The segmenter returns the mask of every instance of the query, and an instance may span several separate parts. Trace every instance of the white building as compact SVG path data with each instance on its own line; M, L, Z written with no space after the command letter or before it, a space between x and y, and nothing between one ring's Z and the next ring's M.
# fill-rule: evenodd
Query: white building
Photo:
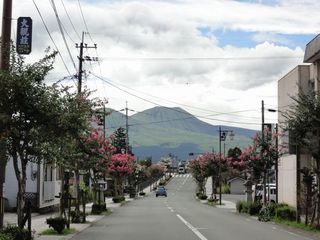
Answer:
M319 91L320 61L320 34L311 41L307 44L305 52L304 61L308 65L299 65L293 69L278 81L278 105L279 109L278 114L278 118L280 126L285 120L281 112L285 112L293 102L292 96L298 96L299 88L306 92L311 91ZM279 202L285 202L296 207L297 201L297 168L298 164L296 154L296 147L293 143L293 139L290 139L290 134L285 132L285 136L279 139L279 144L287 143L289 147L287 152L280 157L278 165L278 198ZM300 169L311 164L311 156L301 149ZM281 133L281 128L279 130Z
M59 204L59 198L54 197L58 195L61 189L61 180L60 173L59 169L55 167L51 164L44 164L28 163L26 173L27 173L26 190L26 197L31 203L33 208L40 211L57 205ZM17 202L18 182L16 178L12 160L10 160L7 165L6 170L6 177L4 187L4 196L6 200L6 209L13 209L17 207Z

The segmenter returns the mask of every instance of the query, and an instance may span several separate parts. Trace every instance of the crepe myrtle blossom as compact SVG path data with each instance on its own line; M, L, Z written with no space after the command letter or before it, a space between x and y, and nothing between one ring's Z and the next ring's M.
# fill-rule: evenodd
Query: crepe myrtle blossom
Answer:
M133 170L133 164L135 160L135 159L132 155L128 154L114 154L113 156L112 154L111 160L108 164L107 166L107 170L110 175L117 176L127 176L131 174Z

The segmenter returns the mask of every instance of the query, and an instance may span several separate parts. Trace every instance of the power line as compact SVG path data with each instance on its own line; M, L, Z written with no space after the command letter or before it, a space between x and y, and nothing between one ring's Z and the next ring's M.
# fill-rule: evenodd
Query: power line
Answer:
M189 108L198 109L196 110L201 110L212 113L215 115L210 115L208 116L226 115L230 115L239 117L244 118L246 118L247 117L241 115L235 114L233 113L239 113L253 111L258 111L255 109L251 109L236 111L227 113L214 111L202 108L192 106L185 104L180 103L161 98L150 94L127 87L121 84L117 83L117 85L119 85L123 87L131 90L137 92L159 99L165 101ZM99 77L94 74L91 72L90 72L92 75L109 84L119 89L120 90L125 92L136 97L138 97L137 95L133 94L128 91L122 89L116 86L116 84L111 80L110 79L106 80L105 78ZM163 106L150 101L151 100L141 99L150 103L160 106ZM253 119L261 119L259 118L253 117L249 117L247 118ZM176 111L180 112L185 113L183 112L178 110ZM139 97L140 99L142 98L140 97Z
M81 40L81 38L79 34L76 30L74 25L66 8L63 0L61 0L61 2L63 6L67 16L71 25L79 40Z
M141 97L135 94L129 92L109 82L103 78L100 77L90 72L89 73L105 82L121 91L125 92L130 95L135 97L152 104L158 106L165 108L169 110L174 111L185 114L190 114L183 111L181 111L177 109L164 106L149 100ZM204 116L192 115L195 117L201 118L209 120L213 120L222 122L235 123L241 124L256 125L261 125L261 124L246 122L240 122L224 120L212 118L206 117L208 116ZM208 115L211 116L217 116L215 115ZM222 114L218 114L216 115L220 115Z
M58 48L52 36L51 35L49 30L46 24L38 7L36 3L35 4L35 0L33 0L33 2L39 15L46 30L57 51L63 63L63 64L67 71L70 76L71 76L71 74L61 54L61 53Z
M101 58L107 61L141 61L145 62L160 61L211 61L232 60L273 60L294 59L299 59L303 57L304 56L267 56L263 57L103 57Z
M54 0L51 0L52 5L51 5L53 9L58 23L59 29L61 34L66 47L71 61L74 67L75 71L77 71L77 69L70 50L65 37L64 32L62 28L62 25L59 17L58 14L55 4Z
M85 28L92 42L93 44L94 42L89 31L88 26L83 13L82 7L80 1L81 0L78 0L78 3L81 15L85 26Z

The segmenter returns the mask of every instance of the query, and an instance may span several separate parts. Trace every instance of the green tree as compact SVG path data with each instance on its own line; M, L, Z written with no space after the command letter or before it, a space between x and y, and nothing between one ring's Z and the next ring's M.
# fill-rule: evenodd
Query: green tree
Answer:
M0 78L1 83L0 94L0 111L2 114L0 126L6 126L4 129L8 154L12 159L15 173L18 183L17 210L19 227L23 226L23 210L25 206L26 172L27 162L35 162L39 163L42 159L46 159L50 154L53 149L51 144L54 136L61 133L57 127L57 123L59 123L60 103L59 91L47 86L43 82L44 78L53 67L55 53L48 54L44 58L33 64L26 64L23 58L19 57L13 52L11 56L11 61L9 71L0 71Z
M319 92L305 92L300 89L298 95L292 98L294 102L290 109L283 114L285 118L284 128L289 134L290 143L289 150L293 146L295 147L297 156L297 161L299 164L300 158L300 152L311 154L313 162L309 168L309 170L304 169L301 173L314 173L316 185L315 187L316 191L317 200L312 203L314 211L312 215L317 217L311 219L311 224L314 224L314 219L319 226L320 222L320 139L319 135L320 117L320 96ZM300 178L301 170L297 175L297 220L299 221L301 199L300 192L301 192L300 185ZM308 196L308 202L310 197Z
M126 136L125 129L121 127L114 132L113 146L116 148L116 154L118 154L122 153L122 151L126 149Z

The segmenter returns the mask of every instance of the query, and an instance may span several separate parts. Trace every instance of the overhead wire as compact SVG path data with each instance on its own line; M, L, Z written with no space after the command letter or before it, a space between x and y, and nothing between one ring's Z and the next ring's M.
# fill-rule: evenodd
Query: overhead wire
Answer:
M62 24L57 11L54 0L51 0L51 5L53 9L58 23L59 29L61 34L67 50L69 55L69 57L72 63L75 70L76 72L77 70L77 68L71 53L70 49L66 40L64 32L62 28Z
M57 52L61 59L63 64L69 75L70 76L72 75L69 70L67 66L65 61L64 60L60 51L51 34L48 28L40 11L40 10L37 5L35 1L36 0L32 0L38 13L45 28L51 40L55 47Z
M126 90L119 87L114 84L107 81L107 80L96 75L91 72L88 72L91 74L96 77L100 79L104 82L128 94L144 101L152 104L158 106L165 108L169 110L174 111L188 115L190 114L183 111L179 110L175 108L172 108L164 106L149 100L141 97L137 95L127 91ZM192 115L194 116L192 117L204 118L202 119L213 120L223 122L234 123L241 124L256 125L260 125L260 122L259 124L250 122L240 122L224 120L212 118L210 118L207 116ZM218 114L214 115L212 114L208 116L213 116L220 115L222 114Z
M85 28L87 32L87 33L89 36L92 42L94 43L90 33L88 27L86 20L83 13L82 7L80 1L81 0L78 0L78 3L81 15L85 26Z
M104 60L109 61L212 61L231 60L273 60L294 59L298 59L304 57L302 56L265 56L263 57L103 57Z
M71 25L75 33L80 41L81 41L81 38L74 25L66 8L63 0L61 0L61 2L68 18Z
M232 113L226 113L215 111L210 110L198 107L192 106L186 104L180 103L173 101L165 99L152 95L151 94L136 90L136 89L131 88L119 83L115 83L115 82L109 79L108 80L108 81L116 85L122 86L124 88L130 89L130 90L144 94L160 100L175 104L189 108L200 110L211 113L222 115L226 114L227 115L231 115L243 118L257 119L261 119L260 118L250 117L246 117L241 115L235 114L234 113L248 112L251 111L258 111L255 109L250 109L246 110L236 111ZM91 73L91 74L95 75L92 73Z

